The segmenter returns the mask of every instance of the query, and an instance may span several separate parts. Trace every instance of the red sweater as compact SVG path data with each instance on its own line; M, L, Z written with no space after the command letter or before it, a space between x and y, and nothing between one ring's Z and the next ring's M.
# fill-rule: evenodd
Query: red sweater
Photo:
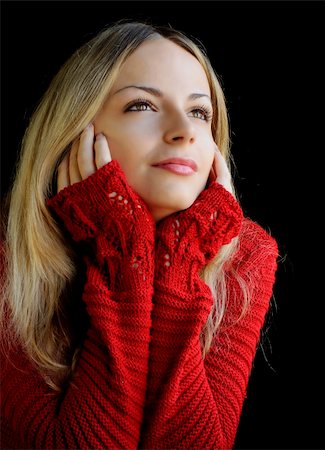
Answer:
M90 318L90 324L72 380L62 394L52 391L22 351L12 351L9 356L1 354L1 448L20 449L176 449L230 449L234 441L254 356L275 280L277 249L276 241L253 221L243 218L241 209L232 195L216 182L202 192L191 208L168 217L156 225L142 200L128 185L119 164L114 160L85 180L64 189L47 203L62 222L82 252L86 270L82 298ZM211 292L197 274L216 254L220 247L239 234L241 242L232 266L248 284L251 292L250 307L244 317L239 318L242 304L242 292L232 270L227 271L228 304L222 327L207 357L202 359L199 336L213 304Z

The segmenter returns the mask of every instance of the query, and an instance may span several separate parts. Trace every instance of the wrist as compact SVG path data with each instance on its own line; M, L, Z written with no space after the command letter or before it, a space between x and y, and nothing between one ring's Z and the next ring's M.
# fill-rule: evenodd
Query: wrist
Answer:
M152 216L145 203L128 184L124 174L118 162L113 160L85 179L66 187L53 197L48 200L47 204L61 220L76 241L85 240L100 234L109 232L111 223L121 224L120 231L124 234L129 231L130 227L136 226L142 229L143 233L156 227Z
M243 212L238 202L231 192L230 192L221 184L215 181L210 184L209 188L202 191L197 199L189 209L190 214L184 214L183 219L189 223L194 220L196 221L198 229L201 230L200 236L213 227L217 233L220 226L220 222L231 224L231 233L226 233L223 237L223 245L229 243L233 237L238 236L243 218ZM217 219L222 217L222 220Z
M240 206L232 194L225 189L221 184L214 182L208 189L204 190L189 209L176 213L159 222L157 229L157 257L161 264L168 266L177 264L185 274L189 269L192 274L194 269L198 271L211 261L215 257L222 246L230 243L233 238L239 235L242 224L243 214Z
M106 278L106 282L111 290L122 292L132 290L137 291L142 295L146 289L152 290L155 269L154 254L154 231L148 228L147 231L143 226L141 229L135 228L128 230L128 242L123 238L122 231L117 230L113 233L102 234L97 238L95 243L96 251L96 258L99 267L105 268ZM120 237L117 240L116 236Z

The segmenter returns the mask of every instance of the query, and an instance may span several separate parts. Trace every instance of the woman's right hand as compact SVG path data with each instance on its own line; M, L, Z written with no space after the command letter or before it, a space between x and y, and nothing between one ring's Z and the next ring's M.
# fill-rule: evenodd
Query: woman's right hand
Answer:
M72 145L70 152L66 155L58 167L57 186L57 194L47 201L48 206L53 208L69 229L70 220L76 218L81 219L83 226L73 226L71 232L73 239L77 241L82 240L92 236L98 232L108 232L107 221L121 222L126 230L134 224L154 226L153 218L147 206L140 196L131 188L127 181L124 173L118 162L112 159L106 137L101 132L95 136L93 125L89 125ZM80 234L76 232L79 227Z
M83 131L78 139L74 141L70 152L65 157L59 166L58 170L57 187L57 192L68 186L83 180L95 173L95 171L99 169L112 160L107 141L104 135L100 133L94 136L94 128L92 124L89 124Z
M143 279L146 273L149 280L153 278L153 256L155 233L155 222L146 204L142 199L129 185L122 169L117 161L111 159L108 143L105 136L101 134L97 135L94 143L94 133L93 126L88 126L81 135L79 140L73 143L70 154L65 157L59 167L57 183L58 187L58 193L48 200L47 205L52 208L70 234L74 242L94 242L99 265L104 263L110 266L110 279L114 280L123 265L124 269L133 271L132 279L135 275Z

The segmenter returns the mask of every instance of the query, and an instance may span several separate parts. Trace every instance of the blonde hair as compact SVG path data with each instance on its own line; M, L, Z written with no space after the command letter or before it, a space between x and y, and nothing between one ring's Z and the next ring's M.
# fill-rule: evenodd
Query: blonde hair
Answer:
M6 336L15 337L52 387L59 389L72 371L81 342L76 339L68 310L75 307L68 292L73 292L73 281L77 275L77 258L72 245L46 207L46 200L55 193L54 186L58 165L69 150L72 142L93 119L105 100L126 58L145 40L161 36L174 42L194 55L202 65L209 81L215 112L212 124L213 137L229 165L230 158L230 144L227 111L222 89L202 46L178 31L166 27L157 27L144 23L122 21L105 29L75 52L54 78L33 115L23 138L22 149L15 179L10 195L10 200L4 233L3 259L5 264L1 282L2 292L2 331L6 325ZM201 336L202 354L206 355L221 324L227 301L227 293L224 267L236 250L238 237L221 249L215 259L202 272L201 276L211 288L215 302ZM243 284L244 299L243 308L249 299ZM7 319L9 313L12 332L8 334Z

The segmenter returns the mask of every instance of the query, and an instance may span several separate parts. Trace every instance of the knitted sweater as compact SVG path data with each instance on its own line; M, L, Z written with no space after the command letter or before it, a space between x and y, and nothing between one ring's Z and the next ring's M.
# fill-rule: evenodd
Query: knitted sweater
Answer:
M79 247L86 269L82 298L90 318L88 331L82 346L72 380L63 392L52 391L22 349L11 349L9 354L1 355L1 448L24 449L230 449L234 441L254 356L269 303L275 278L277 251L276 241L253 221L246 219L234 197L217 182L212 183L187 210L171 215L156 225L142 199L129 187L118 163L113 160L85 180L64 189L48 201L48 205ZM226 312L219 332L207 356L203 360L200 342L200 334L213 306L212 292L199 276L199 271L215 257L221 247L239 235L239 245L231 267L226 274L228 297ZM251 300L247 312L241 317L243 298L238 275L248 284Z

